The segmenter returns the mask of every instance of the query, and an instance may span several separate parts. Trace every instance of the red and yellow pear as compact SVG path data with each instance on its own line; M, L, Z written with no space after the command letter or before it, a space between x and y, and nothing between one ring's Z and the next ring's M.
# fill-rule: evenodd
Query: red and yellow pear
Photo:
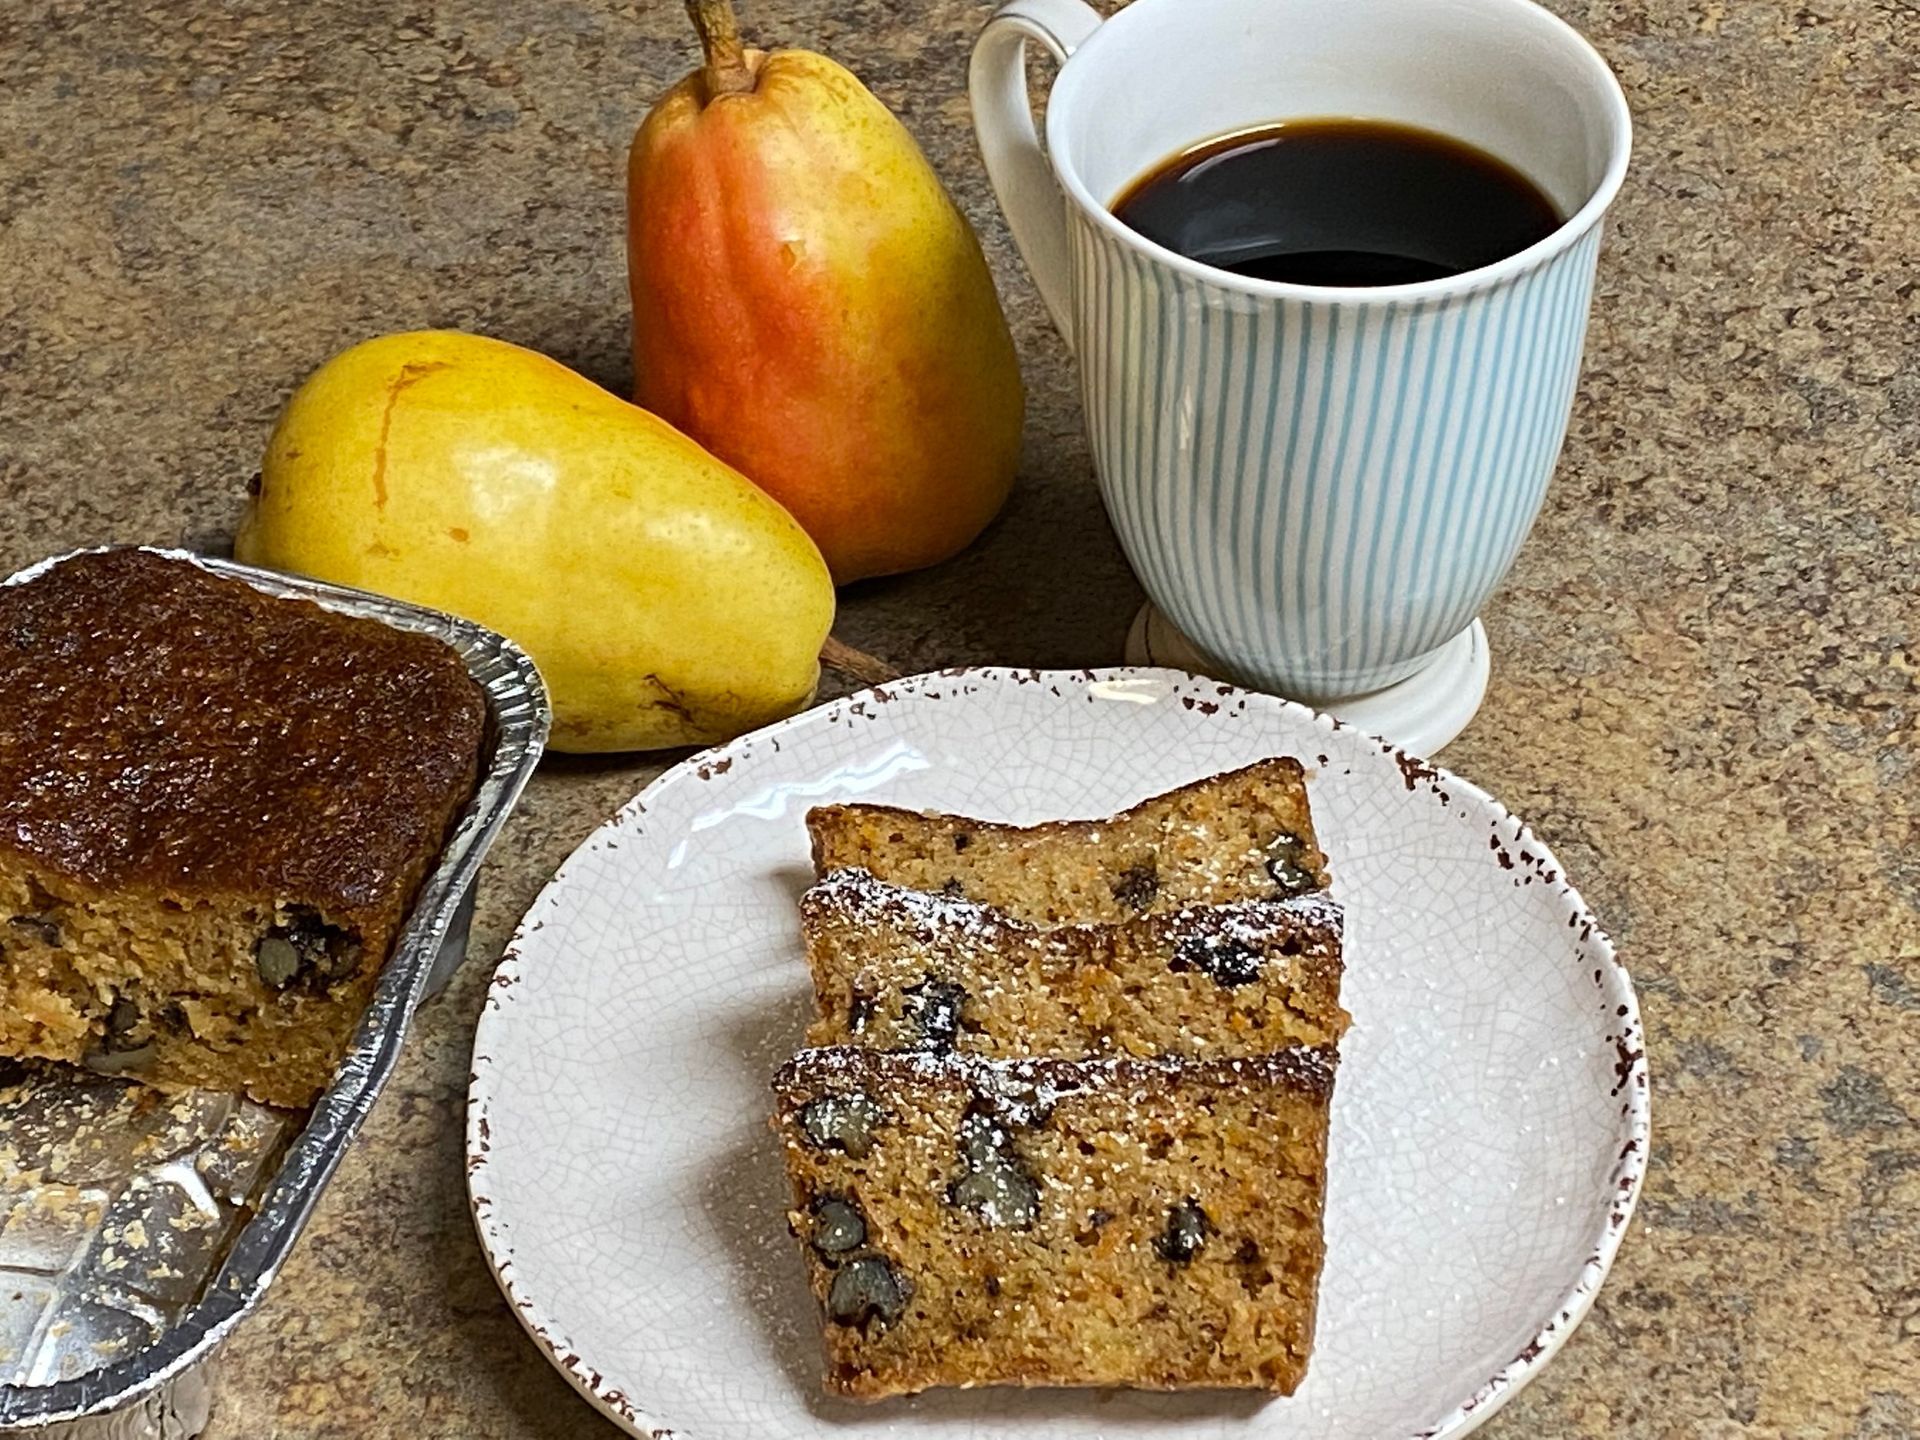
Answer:
M853 74L827 57L802 50L762 51L743 47L727 0L688 0L707 60L658 102L633 138L628 175L630 283L634 309L635 399L775 496L814 538L839 583L932 565L966 547L1002 507L1020 457L1023 396L1014 349L978 240L905 127Z

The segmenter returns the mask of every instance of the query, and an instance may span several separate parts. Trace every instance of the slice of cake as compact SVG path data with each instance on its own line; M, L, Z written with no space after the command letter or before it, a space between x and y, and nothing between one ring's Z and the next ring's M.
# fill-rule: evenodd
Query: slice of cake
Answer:
M278 597L153 552L122 550L77 557L0 592L0 1054L63 1060L156 1082L245 1091L266 1104L307 1105L328 1080L363 1010L415 893L475 783L486 721L483 697L458 656L440 640Z
M1327 1123L1335 1060L1331 1051L1302 1049L1234 1060L993 1061L839 1048L802 1051L775 1078L776 1118L795 1199L790 1217L823 1312L828 1389L867 1399L945 1385L1092 1385L1168 1389L1230 1387L1292 1393L1308 1364L1321 1262Z
M1316 844L1301 764L1290 757L1276 757L1147 799L1111 819L1057 822L1021 827L869 804L839 804L813 808L807 819L817 873L859 867L890 883L977 900L1037 924L1111 921L1198 905L1301 895L1327 886L1325 858Z
M1339 1004L1342 914L1325 891L1285 900L1255 900L1148 915L1110 924L1041 928L976 903L887 884L856 868L831 872L802 898L803 930L820 1012L807 1037L813 1045L853 1044L875 1049L952 1051L985 1056L1234 1055L1337 1042L1348 1020Z

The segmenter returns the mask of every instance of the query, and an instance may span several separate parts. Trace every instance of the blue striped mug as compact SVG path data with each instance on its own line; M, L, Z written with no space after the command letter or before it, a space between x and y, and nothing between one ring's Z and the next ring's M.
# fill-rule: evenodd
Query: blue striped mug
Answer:
M1221 671L1260 687L1323 704L1379 690L1418 672L1465 630L1509 568L1541 505L1571 414L1604 213L1623 180L1631 138L1626 102L1607 64L1572 28L1528 0L1137 0L1106 21L1079 0L1012 0L993 15L974 48L970 85L976 131L999 200L1041 295L1077 357L1085 417L1106 509L1148 596ZM1107 208L1138 176L1209 137L1301 117L1357 117L1418 126L1464 140L1507 161L1534 182L1568 219L1546 239L1491 265L1437 281L1369 288L1316 287L1247 278L1195 262L1124 227ZM1043 149L1028 105L1024 47L1031 38L1061 64L1048 98Z

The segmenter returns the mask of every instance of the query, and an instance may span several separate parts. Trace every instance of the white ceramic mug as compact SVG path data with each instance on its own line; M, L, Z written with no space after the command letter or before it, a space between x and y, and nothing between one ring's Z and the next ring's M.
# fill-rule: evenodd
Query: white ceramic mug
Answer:
M1253 684L1324 704L1378 690L1418 671L1465 629L1509 567L1537 513L1570 418L1603 217L1626 171L1631 127L1623 94L1605 62L1572 28L1527 0L1138 0L1106 21L1079 0L1012 0L990 19L972 54L973 121L996 193L1042 296L1077 356L1090 443L1110 518L1150 598L1220 670ZM1374 288L1311 287L1245 278L1187 259L1123 226L1107 208L1135 179L1196 142L1280 119L1339 116L1413 124L1470 142L1517 167L1569 218L1545 240L1494 264L1442 280ZM1062 65L1049 95L1043 150L1029 108L1024 61L1025 41L1038 39Z

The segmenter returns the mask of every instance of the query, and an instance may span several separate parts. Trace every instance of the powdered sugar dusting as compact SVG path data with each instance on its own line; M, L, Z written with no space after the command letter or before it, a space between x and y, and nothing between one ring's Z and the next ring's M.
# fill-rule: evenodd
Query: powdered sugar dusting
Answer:
M1340 904L1324 891L1283 900L1250 900L1215 906L1199 906L1171 913L1172 934L1176 937L1198 932L1215 932L1253 945L1311 930L1328 931L1337 939L1344 929L1344 911Z
M1197 906L1110 924L1093 923L1043 927L1013 917L987 904L883 882L862 867L830 872L807 891L800 904L806 917L823 919L836 912L851 924L890 925L930 944L1032 940L1043 937L1057 949L1070 948L1072 935L1107 936L1118 930L1160 928L1166 940L1176 945L1192 936L1217 935L1255 946L1309 930L1327 931L1336 941L1343 932L1344 909L1327 891L1283 899L1247 900L1218 905Z
M1344 931L1344 907L1328 891L1316 891L1283 900L1243 902L1217 907L1221 913L1231 916L1245 915L1263 916L1277 910L1289 916L1300 925L1330 929L1337 935Z
M850 1047L820 1047L801 1050L779 1071L773 1089L791 1104L803 1094L873 1092L896 1104L909 1100L915 1087L966 1087L1018 1126L1038 1123L1063 1099L1084 1092L1130 1091L1139 1097L1184 1084L1247 1086L1281 1085L1315 1094L1330 1092L1338 1061L1333 1047L1297 1047L1261 1055L1203 1060L1125 1057L1084 1060L1035 1059L993 1060L957 1053L879 1052Z
M1015 919L990 906L962 898L913 889L881 881L865 868L848 868L830 872L806 892L801 901L803 914L810 916L838 909L859 917L889 921L929 939L944 936L991 937L999 933L1037 934L1039 928Z

